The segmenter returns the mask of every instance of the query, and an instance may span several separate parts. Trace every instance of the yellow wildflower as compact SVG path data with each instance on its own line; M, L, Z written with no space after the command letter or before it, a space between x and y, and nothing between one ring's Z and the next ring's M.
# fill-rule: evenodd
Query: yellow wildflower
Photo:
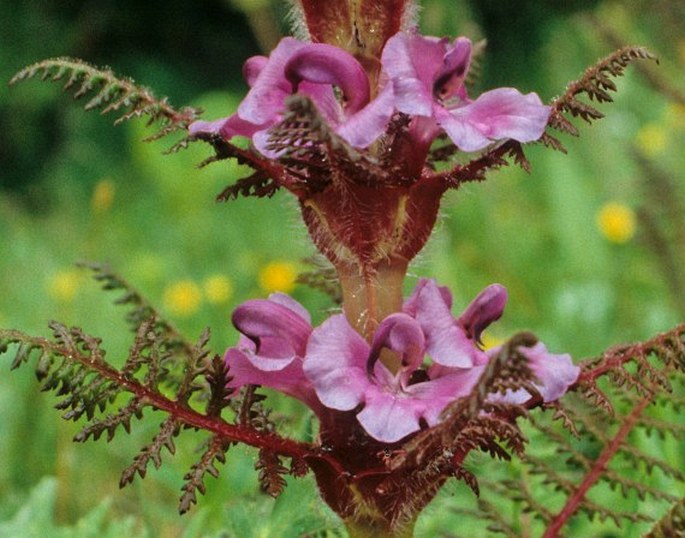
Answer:
M223 275L217 274L206 278L203 284L204 293L207 299L210 303L217 304L225 303L229 300L233 293L233 286L230 279Z
M636 136L636 141L637 147L641 150L643 154L649 157L654 157L663 153L667 147L668 139L668 135L664 127L656 123L648 123L639 130Z
M79 272L73 269L68 269L59 271L51 276L48 280L47 285L47 291L49 296L55 300L64 303L69 303L73 301L78 290L80 283L81 276Z
M197 284L190 280L181 280L169 285L164 292L163 299L166 309L174 315L182 317L190 316L197 312L200 306L202 298L201 290Z
M259 272L258 279L260 288L266 293L270 293L278 291L285 293L289 293L294 289L297 272L295 265L290 262L284 261L273 261L264 266Z
M114 199L115 191L115 186L113 181L109 179L101 179L95 186L91 199L91 208L94 213L105 213L110 209Z
M669 126L676 129L680 129L685 127L685 105L678 103L669 103L666 107L665 117Z
M623 204L614 202L611 202L604 205L597 214L597 224L601 232L609 241L620 244L625 243L634 236L636 227L636 219L634 211L629 207Z

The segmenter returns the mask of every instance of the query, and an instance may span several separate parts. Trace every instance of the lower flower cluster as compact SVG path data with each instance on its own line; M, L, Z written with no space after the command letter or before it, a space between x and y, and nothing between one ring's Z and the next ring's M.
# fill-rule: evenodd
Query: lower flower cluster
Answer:
M502 315L507 298L506 288L496 283L485 288L457 318L451 314L452 298L450 291L433 280L421 279L410 297L405 300L401 311L390 315L380 322L370 342L353 329L343 314L333 315L316 328L312 327L309 313L295 300L284 294L272 294L268 299L252 300L240 305L233 314L233 323L241 334L238 344L227 351L225 358L229 371L228 387L235 388L252 384L272 388L302 401L321 417L333 411L355 411L358 422L371 437L383 443L394 443L419 430L438 424L443 410L452 402L469 394L478 381L490 359L498 353L499 347L484 351L479 341L483 330ZM531 348L520 348L537 380L536 386L545 403L560 398L576 380L580 371L568 354L553 355L540 341ZM514 403L523 403L532 396L524 389L492 397Z

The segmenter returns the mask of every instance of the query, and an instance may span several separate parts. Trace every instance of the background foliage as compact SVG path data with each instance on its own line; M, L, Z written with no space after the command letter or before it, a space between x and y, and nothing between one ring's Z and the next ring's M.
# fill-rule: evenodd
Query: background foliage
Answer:
M482 287L495 280L509 287L510 303L504 318L489 336L491 343L521 329L532 329L556 352L567 351L577 358L596 355L614 343L644 339L685 320L685 189L684 185L685 93L679 74L685 66L685 8L673 2L572 2L560 11L556 2L521 2L514 11L501 1L423 1L423 32L489 39L478 86L514 85L549 99L598 58L623 44L643 44L660 57L660 67L640 65L621 80L616 104L601 107L608 117L582 132L579 140L564 139L569 155L531 147L532 175L511 167L494 174L483 184L469 185L448 197L438 230L411 272L433 277L455 290L457 305L465 305ZM292 199L280 193L271 201L240 200L219 206L213 199L239 172L223 163L199 171L195 167L210 151L198 146L176 155L162 156L170 141L142 144L147 133L140 122L113 127L109 119L85 113L54 85L29 83L15 88L0 87L0 325L46 335L48 319L57 319L103 337L111 361L125 354L130 338L119 311L74 262L81 259L107 261L164 311L190 339L196 339L206 325L213 328L212 348L220 352L236 337L228 321L231 309L243 300L287 288L321 320L331 306L322 294L293 284L293 273L306 268L301 260L312 253ZM21 529L25 536L90 536L127 533L132 536L215 536L223 529L231 536L301 535L335 528L337 523L316 500L311 478L295 481L276 502L259 493L250 450L234 448L219 480L208 482L208 494L191 513L180 519L175 511L182 475L195 457L192 443L180 446L174 462L121 492L117 487L120 472L154 431L155 421L107 444L72 445L78 426L58 421L51 398L39 396L30 368L2 376L0 403L0 536ZM245 90L239 71L245 58L271 46L283 31L281 1L133 2L27 0L0 4L0 79L7 80L24 65L51 56L72 55L130 76L178 105L203 106L209 119L232 112ZM451 536L469 493L463 484L451 484L428 510L417 528L418 536ZM280 400L277 416L294 435L308 436L310 419L294 403ZM641 531L581 522L577 535L633 536ZM683 468L676 448L666 458ZM476 474L480 460L470 460ZM516 466L499 470L516 474Z

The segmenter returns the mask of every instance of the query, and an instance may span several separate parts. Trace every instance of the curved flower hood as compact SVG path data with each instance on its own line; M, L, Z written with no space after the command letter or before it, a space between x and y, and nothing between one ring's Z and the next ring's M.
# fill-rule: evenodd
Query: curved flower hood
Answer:
M337 47L321 43L304 43L293 38L285 37L268 57L258 56L248 59L242 72L251 88L235 114L227 118L211 122L197 121L190 126L190 133L207 132L220 134L228 139L238 135L250 137L259 151L268 156L273 156L268 148L268 129L282 119L287 96L300 93L312 99L319 111L336 133L353 146L361 148L366 147L382 134L393 111L392 94L389 88L370 101L371 90L366 73L361 65L351 54Z
M264 386L277 390L302 401L315 411L322 407L302 369L307 342L312 330L309 313L296 301L283 293L274 293L267 300L261 299L248 301L237 307L232 316L233 325L242 333L237 346L228 349L224 359L229 369L228 387L237 388L251 384Z

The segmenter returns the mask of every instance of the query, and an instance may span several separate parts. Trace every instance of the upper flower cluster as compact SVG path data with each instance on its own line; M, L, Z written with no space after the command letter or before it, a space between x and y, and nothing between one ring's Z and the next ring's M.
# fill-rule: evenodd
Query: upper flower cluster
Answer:
M479 345L480 336L485 328L502 315L507 296L505 288L495 283L482 291L458 318L451 315L452 298L448 289L437 285L433 280L422 279L411 296L405 301L401 311L388 316L378 325L370 344L351 327L343 314L333 315L316 328L311 327L309 315L301 305L285 295L275 293L267 300L254 300L237 307L232 320L242 335L238 345L227 350L226 357L230 377L229 386L236 388L248 384L257 384L273 388L303 401L321 417L327 409L342 411L358 410L357 419L366 432L376 440L387 443L395 442L422 428L436 425L444 408L458 398L468 395L478 381L488 362L499 350L483 351ZM577 378L580 369L573 365L569 355L555 355L548 352L541 342L532 347L521 349L538 381L537 387L545 402L558 399ZM523 390L497 397L513 403L524 403L531 395ZM394 373L382 362L383 354L394 353L400 358L400 368Z
M309 97L335 132L355 148L367 148L384 133L393 114L398 111L411 117L410 134L415 144L425 148L443 131L461 151L474 151L482 149L494 141L511 138L520 142L528 142L541 138L551 110L533 93L525 95L512 88L501 88L486 92L473 101L469 98L464 83L471 62L472 44L467 38L458 38L452 44L446 39L423 36L414 31L397 33L387 41L381 55L381 71L377 87L372 87L362 64L347 51L326 43L305 43L292 38L284 38L268 57L256 56L249 59L244 65L244 75L250 90L234 115L212 122L197 121L190 126L191 134L203 132L217 133L228 139L238 136L249 137L260 152L268 156L275 156L269 150L269 129L283 118L286 97L296 93Z

